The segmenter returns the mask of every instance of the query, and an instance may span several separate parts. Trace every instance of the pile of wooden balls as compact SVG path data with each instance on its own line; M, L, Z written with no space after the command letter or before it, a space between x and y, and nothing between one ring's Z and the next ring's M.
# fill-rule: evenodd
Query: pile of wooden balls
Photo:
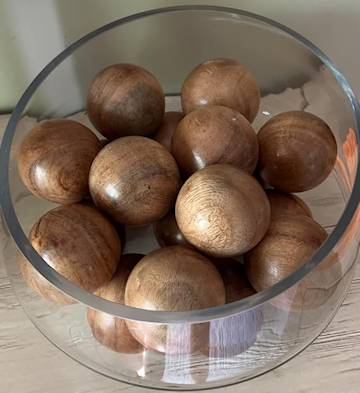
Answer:
M315 115L300 110L278 114L265 123L256 135L251 123L259 110L260 92L254 78L241 63L229 59L214 59L200 64L187 77L181 90L182 112L165 112L164 92L154 75L139 66L128 64L112 65L97 74L89 89L87 100L88 116L95 127L108 141L105 145L86 126L64 119L42 121L24 139L18 155L18 169L24 184L35 195L62 205L44 214L33 227L29 235L31 244L50 266L74 283L106 299L142 309L170 311L186 311L218 306L235 301L272 286L302 265L326 239L326 232L312 217L310 210L302 200L291 193L309 190L323 182L333 169L337 153L336 141L328 125ZM166 332L158 327L119 319L98 311L88 310L88 319L96 340L117 351L132 352L146 348L165 351ZM154 231L161 248L147 255L122 255L121 227L154 224ZM73 301L48 284L29 262L22 258L20 264L22 273L28 285L44 297L58 303L68 303ZM245 264L234 259L242 254Z

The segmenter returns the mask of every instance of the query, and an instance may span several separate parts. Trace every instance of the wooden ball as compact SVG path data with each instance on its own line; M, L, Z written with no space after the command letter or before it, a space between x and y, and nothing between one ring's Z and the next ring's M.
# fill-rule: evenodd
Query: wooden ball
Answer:
M237 355L245 351L255 343L258 333L262 326L263 322L263 314L261 308L255 307L250 310L241 312L232 316L224 318L219 320L215 320L210 323L209 342L203 353L212 358L219 358L226 359ZM251 285L247 278L243 264L234 259L228 258L213 258L212 261L218 270L224 282L226 293L226 303L234 302L245 298L254 294L255 290Z
M213 59L205 62L197 66L187 77L182 87L181 96L182 108L184 113L188 113L200 107L211 105L222 105L236 110L246 117L251 123L254 119L258 111L260 102L260 92L255 80L249 71L241 64L238 61L229 59Z
M182 112L171 111L165 113L163 121L160 127L153 136L154 141L155 140L165 147L169 151L171 151L171 148L173 135L180 121L183 119L184 115Z
M308 260L327 238L327 233L317 222L305 215L281 215L272 220L268 232L261 242L244 256L247 276L255 290L259 292L271 287L298 269ZM328 276L329 268L329 263L322 263L296 285L274 299L273 304L281 308L298 311L308 307L316 307L329 297L328 284L334 278Z
M223 282L218 272L212 263L206 258L190 248L179 246L172 246L154 251L142 259L136 266L128 278L125 291L125 304L133 307L151 310L170 311L189 311L218 306L225 303L225 290ZM161 352L177 353L187 349L183 348L191 342L189 350L194 351L203 345L207 338L208 324L182 325L161 325L132 321L127 321L127 325L135 338L147 348L154 349ZM191 331L187 332L188 327Z
M25 138L20 147L18 154L18 168L21 179L27 188L35 195L53 202L64 204L74 203L82 200L89 194L88 181L90 167L95 157L101 148L101 143L91 130L81 124L71 120L58 119L45 121L35 126Z
M318 117L308 112L296 111L290 111L275 116L266 123L260 130L258 134L259 148L259 162L258 166L260 175L265 181L278 190L286 192L299 192L312 189L324 181L331 172L334 166L337 154L337 148L336 141L328 125Z
M142 345L135 340L129 331L124 320L103 312L89 308L87 314L87 318L93 334L94 338L103 345L117 352L126 353L135 353L139 352L143 349ZM135 266L144 255L138 254L126 254L122 256L116 272L114 276L110 282L106 284L96 291L96 295L110 301L124 304L124 296L126 283L129 275Z
M310 209L307 205L302 199L295 195L274 190L265 190L270 203L271 210L271 214L272 218L285 214L298 215L305 215L312 218L312 214Z
M93 292L100 287L110 281L116 269L120 258L121 250L120 240L114 227L103 215L96 210L88 206L80 204L74 204L58 207L49 211L40 218L30 231L29 240L34 248L44 259L49 265L68 280L91 292ZM54 288L26 261L26 267L21 269L26 282L43 297L58 303L64 303L64 295Z
M23 278L29 288L36 293L46 299L54 303L62 305L67 305L75 303L73 299L66 295L55 287L40 274L23 255L19 255L17 260L20 271Z
M153 225L154 234L158 242L161 247L165 247L175 245L180 245L189 247L193 246L189 243L181 232L177 224L175 217L174 212L170 212L165 216Z
M181 231L189 242L203 252L216 257L227 257L241 254L251 249L261 240L269 226L270 218L270 207L269 202L264 191L256 180L248 174L230 165L217 164L205 168L193 174L185 183L181 189L177 198L175 212L176 220Z
M96 157L90 170L89 185L92 198L96 206L107 213L117 221L125 225L143 225L152 223L163 217L174 205L177 193L180 187L180 177L176 161L168 151L157 142L147 138L138 136L130 136L115 140L104 147Z
M223 164L231 164L251 174L254 170L256 166L258 158L258 146L257 137L252 127L245 117L235 110L222 106L208 106L206 107L197 109L187 115L179 124L173 137L172 146L172 152L180 168L181 172L188 176L196 171L209 165L218 163Z
M87 100L87 107L89 119L94 125L100 133L110 140L120 137L130 135L138 135L147 136L153 133L161 125L163 118L165 106L165 102L164 93L158 81L152 74L141 67L130 64L116 64L106 68L97 74L89 89Z
M214 258L211 260L219 272L224 282L226 294L226 303L230 303L247 297L252 295L256 292L248 280L246 274L245 269L242 263L234 259L230 258Z

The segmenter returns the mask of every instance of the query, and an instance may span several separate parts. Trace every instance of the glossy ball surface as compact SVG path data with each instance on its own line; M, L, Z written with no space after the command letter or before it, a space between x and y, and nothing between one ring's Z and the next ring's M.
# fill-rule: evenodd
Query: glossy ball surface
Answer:
M225 290L223 282L218 272L212 263L206 258L192 249L179 246L172 246L154 251L145 257L139 262L131 273L126 285L125 296L125 304L133 307L151 310L172 311L188 311L218 306L225 303ZM132 321L127 321L127 325L135 338L147 348L154 349L161 352L173 353L182 351L184 348L179 347L184 330L182 326L178 332L167 332L173 327L166 325L161 325ZM207 324L193 325L191 350L201 347L207 339L206 332L208 328Z
M110 281L117 267L121 252L121 243L116 231L112 224L98 211L88 206L80 204L72 204L52 209L41 217L30 231L29 240L33 247L44 259L49 265L68 280L91 292L93 292ZM22 274L29 286L45 298L58 303L72 302L45 280L32 266L27 260L23 259Z
M126 353L136 353L144 349L142 345L137 342L130 333L124 320L109 314L89 308L87 314L88 321L95 339L103 345L117 352ZM124 296L126 283L129 275L135 266L144 255L139 254L126 254L122 256L116 272L110 282L106 284L96 291L96 295L110 301L124 304Z
M89 119L94 125L100 133L110 140L123 136L132 135L139 135L146 136L154 133L161 124L163 119L165 104L164 93L158 81L151 73L139 66L124 63L110 66L98 73L90 86L87 99L87 107Z
M81 124L71 120L58 119L45 121L35 126L25 138L20 147L18 154L18 168L21 179L30 192L37 196L57 203L68 204L80 201L89 195L88 178L91 165L95 157L101 148L101 143L91 130Z
M258 146L257 137L251 125L244 116L235 110L222 106L208 106L203 108L197 109L188 114L179 124L173 137L172 144L172 152L179 166L182 173L189 176L196 171L212 164L231 164L251 174L254 170L256 166L258 158Z
M259 159L258 170L264 181L280 191L289 192L300 192L310 190L324 181L330 174L334 166L337 154L337 144L331 129L322 119L308 112L295 111L278 114L263 125L258 134L259 148Z
M180 185L180 177L176 161L168 151L157 142L144 137L133 136L116 139L104 147L96 157L90 170L89 185L92 198L96 206L107 213L117 221L125 225L143 225L152 223L163 217L169 210L173 208Z
M181 231L187 240L197 248L207 254L218 257L228 257L242 254L255 246L265 234L270 222L270 207L269 202L264 191L256 180L248 174L230 165L216 164L194 173L185 183L178 194L175 211L176 220Z
M181 97L183 112L186 114L200 107L211 105L222 105L236 110L242 114L252 123L258 111L260 102L260 92L255 80L251 73L242 64L235 60L229 59L213 59L205 62L197 66L187 77L182 87Z
M160 143L162 145L169 151L171 152L172 143L172 139L175 131L180 121L183 119L184 115L182 112L170 111L165 113L162 124L153 136L153 139Z

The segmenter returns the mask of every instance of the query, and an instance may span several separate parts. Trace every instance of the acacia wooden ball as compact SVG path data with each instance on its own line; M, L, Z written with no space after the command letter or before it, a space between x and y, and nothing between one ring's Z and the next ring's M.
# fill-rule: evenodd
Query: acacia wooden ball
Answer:
M204 62L196 67L187 77L182 87L181 96L182 108L184 113L188 113L200 107L211 105L220 105L228 107L238 111L246 117L248 121L252 122L256 116L259 108L260 100L260 92L258 87L254 78L244 65L235 60L229 59L213 59Z
M153 136L153 139L161 144L169 151L171 151L172 141L173 135L180 121L183 119L184 115L182 112L170 111L165 113L162 124Z
M305 215L312 218L312 214L310 209L307 205L302 199L295 195L274 190L265 190L270 203L271 210L271 214L272 218L285 214L298 215Z
M188 311L218 306L225 303L225 291L224 284L218 272L212 263L206 258L190 248L179 246L171 246L154 251L142 259L131 272L126 285L125 294L125 305L149 310L168 311ZM127 321L127 325L135 338L147 348L154 349L161 352L172 353L178 353L185 350L184 346L191 340L191 352L204 345L207 339L208 324L197 324L188 326L191 330L187 336L186 343L184 341L187 326L160 325L133 321Z
M49 211L40 218L31 229L29 239L33 247L48 264L68 280L91 292L93 292L103 285L110 281L117 267L121 252L121 243L116 231L112 224L97 210L83 204L72 204L58 207ZM32 266L28 261L22 260L22 274L28 285L45 298L58 303L68 303L64 299L64 295L50 285Z
M327 238L327 233L321 226L311 218L305 215L282 215L274 218L271 223L266 235L261 242L244 256L247 276L255 290L259 292L271 287L298 269L308 260ZM328 285L334 278L329 276L336 271L329 268L329 263L323 262L318 267L318 272L314 271L308 274L306 278L273 300L273 304L285 309L300 310L310 306L314 307L320 304L329 296Z
M125 225L143 225L152 223L163 217L169 210L173 208L180 185L180 177L178 168L175 160L169 152L159 143L148 138L137 136L130 136L117 139L104 147L96 157L91 167L89 179L89 185L92 198L96 206L107 213L117 221Z
M97 74L89 89L87 100L87 109L89 118L100 133L110 140L123 136L132 135L138 135L147 136L155 132L162 122L164 113L165 105L164 93L158 80L149 72L143 68L135 65L122 63L113 65L106 68Z
M265 123L258 133L259 149L259 162L258 166L259 172L264 181L280 191L289 192L298 192L310 190L324 181L331 172L334 166L337 154L337 147L335 138L330 128L322 119L308 112L296 111L290 111L275 116Z
M175 210L177 224L187 240L197 248L207 254L218 257L229 257L241 254L252 248L261 240L269 226L270 218L270 206L264 190L254 178L245 172L229 165L217 164L205 168L195 173L185 182L178 195Z
M242 263L232 258L212 258L211 260L219 272L224 282L226 294L226 303L230 303L247 297L252 295L256 292L250 283L246 275L245 269Z
M161 247L165 247L173 245L180 245L184 246L191 247L193 246L189 243L181 232L177 224L174 212L172 211L165 216L153 225L154 234L158 242Z
M94 338L103 345L117 352L126 353L136 353L144 349L142 345L135 340L129 331L124 320L109 314L89 308L87 314L87 318L93 334ZM135 266L144 255L138 254L126 254L122 256L116 272L111 281L96 291L96 295L110 301L124 304L124 296L126 283L129 275Z
M88 179L91 164L101 147L101 143L91 130L79 123L71 120L57 119L42 122L35 126L25 138L20 147L17 160L20 177L27 188L37 196L57 203L66 204L77 202L82 200L89 194Z
M235 110L222 106L217 106L212 105L197 109L188 114L179 124L173 137L172 144L172 152L180 168L181 172L187 176L209 165L218 163L223 164L231 164L251 174L254 170L256 166L258 158L258 146L257 137L251 125L245 117Z

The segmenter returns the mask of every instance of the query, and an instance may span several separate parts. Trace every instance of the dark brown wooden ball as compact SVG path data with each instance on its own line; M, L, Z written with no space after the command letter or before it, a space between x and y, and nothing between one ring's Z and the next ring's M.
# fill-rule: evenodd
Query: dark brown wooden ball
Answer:
M171 151L172 141L173 135L180 121L183 119L184 115L182 112L172 111L165 113L163 121L160 127L153 136L153 139L161 144L169 151Z
M133 307L151 310L170 311L188 311L218 306L225 303L225 290L223 282L218 272L212 263L206 258L190 248L179 246L172 246L154 251L142 259L131 272L126 285L125 294L125 304ZM132 321L127 321L127 325L135 338L147 348L154 349L161 352L172 353L178 353L184 351L194 351L205 344L207 340L208 324L198 324L186 326L162 325ZM191 328L190 332L186 332L186 328ZM184 348L191 342L190 348Z
M174 212L170 212L165 216L153 225L154 234L158 242L161 247L165 247L175 245L180 245L189 247L193 246L189 243L181 232L177 224Z
M308 260L327 238L327 233L318 223L305 215L282 215L272 219L268 232L261 242L244 256L247 275L250 282L258 292L271 287L301 267ZM337 265L334 271L328 262L324 261L317 268L300 281L298 285L292 287L272 301L274 305L288 310L297 311L310 307L316 307L324 302L330 294L329 290L336 279L333 274L338 274Z
M68 280L91 292L93 292L111 280L119 262L121 251L121 243L116 231L112 224L98 211L88 206L80 204L72 204L58 207L49 211L40 218L30 231L29 240L34 248L44 259L49 265ZM32 266L28 261L22 260L23 267L21 269L25 281L36 291L45 298L58 303L68 303L69 299L49 284Z
M265 190L270 203L271 211L271 215L273 219L278 216L284 214L299 215L305 215L312 218L312 214L310 209L307 205L302 199L295 195L274 190Z
M256 292L248 280L243 264L237 260L230 258L213 258L211 260L219 272L224 282L226 294L226 303L230 303L247 297L252 295Z
M87 318L93 334L94 338L103 345L117 352L126 353L136 353L143 350L143 346L135 340L129 331L124 320L109 314L89 308L87 314ZM126 283L129 275L135 266L144 255L138 254L126 254L122 256L116 272L111 281L96 291L96 295L110 301L124 304L124 296Z
M18 154L18 168L21 179L27 188L35 195L53 202L64 204L74 203L82 200L89 194L88 179L91 164L101 148L101 143L91 130L79 123L71 120L58 119L45 121L35 126L25 138L20 147Z
M89 89L87 100L87 107L89 119L94 125L100 133L110 140L123 136L132 135L138 135L147 136L153 133L161 125L163 118L165 106L165 102L164 93L157 79L149 72L141 67L130 64L116 64L106 68L97 74Z
M322 119L308 112L292 111L279 114L270 119L260 130L258 134L259 148L259 173L264 180L276 189L286 192L299 192L312 189L324 181L331 172L334 166L337 154L337 147L335 138L330 128Z
M223 164L231 164L251 174L254 170L256 166L258 158L258 146L257 137L251 125L244 116L235 110L222 106L210 106L197 109L187 115L179 124L173 137L172 146L172 152L180 168L181 172L188 176L196 171L209 165L218 163Z
M264 191L256 180L248 174L230 165L217 164L205 168L195 173L185 182L178 195L175 211L176 220L181 231L189 242L203 252L216 257L228 257L242 254L255 246L265 234L270 222L270 207L269 202Z
M169 210L173 208L180 185L180 177L176 161L168 151L157 142L147 138L138 136L130 136L115 140L104 147L96 157L90 170L89 185L92 198L96 206L110 215L117 221L126 225L143 225L152 223L163 217Z
M260 92L255 80L249 71L241 64L238 61L229 59L213 59L205 62L199 65L189 74L184 83L182 88L181 95L182 106L183 112L187 114L195 109L208 105L222 105L236 110L242 114L252 123L258 111L260 102Z

